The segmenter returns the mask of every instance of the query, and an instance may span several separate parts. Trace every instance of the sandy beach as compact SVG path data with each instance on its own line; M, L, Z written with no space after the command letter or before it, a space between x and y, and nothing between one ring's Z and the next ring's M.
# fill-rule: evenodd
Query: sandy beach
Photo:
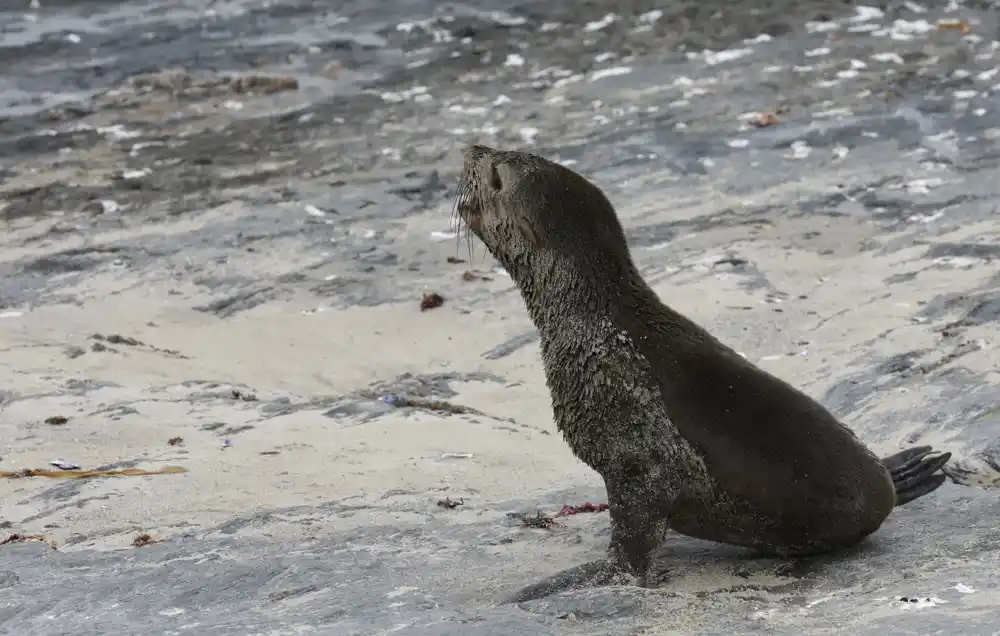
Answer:
M237 1L68 5L44 2L0 12L0 54L11 72L0 86L0 539L21 535L0 546L0 634L420 634L565 634L994 634L998 608L1000 445L998 156L1000 74L996 7L969 2L896 8L769 4L751 18L646 1L626 13L601 3L399 3L390 16L359 3ZM519 605L499 604L506 593L599 555L607 542L607 512L561 515L550 528L527 528L521 517L606 500L601 479L573 456L554 427L534 330L513 283L479 243L461 242L450 221L462 149L472 142L530 150L564 162L600 185L617 206L639 269L661 297L755 362L819 399L882 455L921 443L954 453L944 488L895 512L881 531L852 553L789 563L672 535L662 551L660 588L604 587ZM75 476L72 472L128 470L152 474ZM420 308L432 292L444 298L440 307Z

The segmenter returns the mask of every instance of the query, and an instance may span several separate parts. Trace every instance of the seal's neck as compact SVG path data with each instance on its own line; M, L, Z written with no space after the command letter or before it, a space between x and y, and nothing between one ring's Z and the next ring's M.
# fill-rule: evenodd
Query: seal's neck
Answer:
M595 254L581 262L548 251L532 255L530 262L509 263L508 271L515 280L533 322L544 338L558 335L566 321L580 319L596 325L604 318L616 324L634 315L636 304L652 293L630 260L607 259Z

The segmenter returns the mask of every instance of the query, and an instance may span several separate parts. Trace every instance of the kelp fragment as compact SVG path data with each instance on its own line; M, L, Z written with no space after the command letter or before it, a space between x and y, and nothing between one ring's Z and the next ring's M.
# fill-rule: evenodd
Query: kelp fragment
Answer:
M117 476L142 476L164 474L176 474L188 472L185 468L178 466L167 466L158 470L147 470L136 468L85 470L62 470L36 469L30 468L17 471L0 471L0 477L11 479L34 477L65 478L76 479Z

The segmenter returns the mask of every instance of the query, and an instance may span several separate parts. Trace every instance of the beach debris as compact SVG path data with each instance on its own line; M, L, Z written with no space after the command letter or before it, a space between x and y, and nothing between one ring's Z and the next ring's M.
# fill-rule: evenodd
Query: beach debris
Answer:
M395 394L387 394L378 398L381 402L397 408L407 407L424 409L442 413L449 415L454 414L472 414L485 416L485 414L473 408L451 403L443 400L437 400L414 397L412 398Z
M232 440L228 438L227 438L223 440L222 445L223 450L232 446Z
M461 277L463 281L469 282L477 280L489 281L494 280L490 277L486 276L479 273L474 270L468 270L463 273Z
M135 536L132 542L132 546L137 548L151 545L160 542L161 540L153 538L151 534L146 531Z
M232 92L241 94L248 93L272 94L285 91L293 91L299 89L299 82L294 76L285 75L246 74L236 76L230 79L229 88Z
M131 346L144 346L144 343L134 338L129 337L116 334L110 334L106 335L98 334L94 334L89 337L94 340L104 341L110 344L115 344Z
M778 124L780 121L776 113L768 111L761 113L747 122L755 128L763 128L772 126Z
M959 583L954 586L955 590L962 594L972 594L976 592L976 589L961 583Z
M584 513L597 513L606 511L609 509L609 505L605 503L599 504L594 504L590 502L584 502L583 504L576 506L565 504L562 507L555 515L556 517L569 516Z
M608 504L594 504L590 502L584 502L583 504L574 506L575 505L564 504L560 510L553 514L546 514L541 511L537 511L535 515L519 512L508 513L507 517L519 519L524 527L549 529L554 526L558 525L557 518L562 517L570 516L583 513L597 513L606 511L610 508Z
M224 91L238 94L257 95L268 95L286 91L294 91L299 89L299 83L296 76L285 74L246 73L227 75L209 73L195 77L184 69L164 69L158 72L146 73L134 76L128 81L128 85L135 93L144 93L154 91L161 91L177 95L202 95Z
M460 506L464 505L464 498L459 498L454 500L447 496L443 499L437 501L437 506L448 509L454 509Z
M422 312L442 306L444 302L444 298L440 294L434 293L430 293L424 295L420 305L420 309Z
M550 529L558 524L555 518L540 511L538 511L534 516L522 513L515 513L513 516L520 519L522 526L530 528Z
M253 402L258 400L257 396L254 393L244 392L238 389L232 389L232 398L238 400L249 402Z
M473 408L448 402L443 400L433 400L418 398L409 398L407 406L425 409L448 414L467 414L486 415L483 413Z
M445 452L441 454L441 459L470 459L474 457L474 455L470 453Z
M0 545L4 545L16 543L21 543L31 541L45 542L43 535L31 535L20 533L12 533L4 539L0 541Z
M62 470L78 470L82 467L75 463L57 459L49 462L51 465L61 469Z
M47 424L56 426L63 425L67 423L69 419L68 417L60 415L55 415L47 418L43 421Z
M167 440L167 445L174 446L183 445L184 441L182 437L178 436L177 437L173 437Z
M136 468L110 469L78 470L23 469L16 471L0 471L0 477L4 478L13 479L32 477L66 478L77 479L99 477L124 476L139 476L187 473L186 469L179 466L166 466L157 470L147 470Z
M383 396L379 398L382 402L395 407L400 407L407 406L408 401L405 397L394 394L389 394Z
M967 35L970 29L968 21L964 19L952 19L948 20L941 20L936 25L936 29L939 31L955 30L960 31L962 35Z
M459 264L467 262L463 259L458 258L453 256L449 256L448 258L447 256L446 262L450 264Z

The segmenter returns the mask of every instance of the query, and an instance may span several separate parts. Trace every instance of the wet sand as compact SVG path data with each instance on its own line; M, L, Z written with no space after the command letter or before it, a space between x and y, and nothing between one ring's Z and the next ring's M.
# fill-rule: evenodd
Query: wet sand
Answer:
M0 14L0 194L0 472L49 469L56 460L91 470L184 468L180 473L86 478L36 476L0 479L0 540L14 532L41 538L0 545L0 625L5 633L442 634L860 634L993 633L1000 551L994 537L1000 467L996 340L998 305L997 139L1000 128L997 17L985 3L842 8L840 3L767 4L752 16L722 5L637 3L633 13L608 13L607 3L394 4L391 16L364 3L189 2L183 3L53 3ZM498 605L505 593L600 554L607 542L607 512L565 516L550 528L526 528L516 515L605 500L601 479L574 458L554 428L533 328L511 281L478 243L462 243L449 223L462 147L472 142L536 151L566 163L600 184L617 206L640 268L662 298L756 362L822 400L880 454L921 443L954 452L949 485L902 509L856 553L789 563L672 535L663 549L660 589L605 588L517 606ZM429 292L445 298L441 307L420 310Z

